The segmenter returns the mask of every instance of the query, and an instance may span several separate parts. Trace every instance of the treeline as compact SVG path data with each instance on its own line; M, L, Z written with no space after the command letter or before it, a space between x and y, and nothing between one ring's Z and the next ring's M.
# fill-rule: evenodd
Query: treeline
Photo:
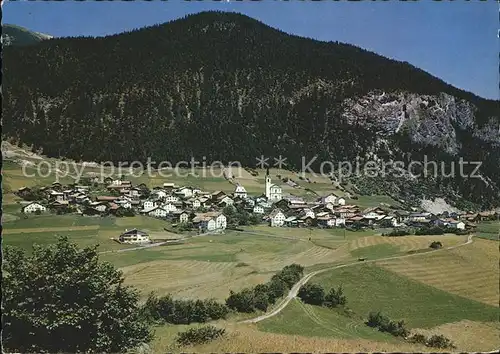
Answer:
M470 233L470 231L449 227L429 226L431 227L420 227L415 229L405 228L396 228L391 231L387 233L383 233L382 236L387 236L392 237L412 235L442 235L448 233L459 235L466 235Z
M298 297L305 303L313 305L322 306L333 308L346 305L347 301L346 297L343 293L342 285L337 289L333 288L332 287L328 293L326 293L323 287L317 284L306 284L301 287L298 293Z
M239 292L230 291L230 295L226 300L227 307L238 312L249 313L254 312L258 310L262 311L266 311L268 307L276 302L276 300L284 296L286 292L290 290L303 276L303 267L297 264L291 264L293 265L286 266L279 272L273 276L269 282L265 284L260 284L252 288L246 288Z
M449 339L442 335L433 335L428 338L421 334L416 333L410 336L410 331L403 320L398 321L394 321L379 312L370 312L367 320L365 324L373 328L377 328L379 331L388 333L394 336L403 338L413 343L423 344L429 347L444 349L448 348L453 349L455 347Z
M174 299L169 295L158 297L151 293L141 310L142 316L146 319L153 322L159 322L175 324L179 324L202 323L225 318L228 314L229 310L225 305L220 303L213 299L203 300L186 300Z

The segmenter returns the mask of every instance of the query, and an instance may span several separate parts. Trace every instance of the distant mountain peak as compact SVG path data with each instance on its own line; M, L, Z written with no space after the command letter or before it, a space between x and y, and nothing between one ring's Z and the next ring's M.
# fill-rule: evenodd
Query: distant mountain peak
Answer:
M53 36L46 34L38 32L32 31L24 27L16 25L10 24L2 24L2 34L1 39L2 45L7 46L24 46L36 44L44 40L53 38Z

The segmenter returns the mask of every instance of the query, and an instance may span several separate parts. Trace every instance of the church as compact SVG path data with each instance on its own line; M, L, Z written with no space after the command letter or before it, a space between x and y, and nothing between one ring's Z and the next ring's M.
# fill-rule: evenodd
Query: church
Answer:
M274 202L278 201L282 199L282 191L281 187L275 184L272 184L270 175L269 174L269 170L267 170L265 182L265 194L268 201Z

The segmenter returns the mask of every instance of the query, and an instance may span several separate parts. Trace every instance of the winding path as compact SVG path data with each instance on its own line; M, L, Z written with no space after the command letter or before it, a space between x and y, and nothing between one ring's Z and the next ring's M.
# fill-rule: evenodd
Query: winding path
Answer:
M313 277L319 274L329 271L356 265L381 261L413 257L427 255L430 253L438 252L444 250L449 250L473 243L472 242L472 235L469 235L466 242L457 245L422 253L418 253L382 258L370 260L362 262L358 261L336 266L314 271L306 275L302 278L294 285L285 298L281 301L277 307L270 312L252 319L241 321L238 323L256 323L272 317L279 313L289 304L291 300L297 296L299 289Z

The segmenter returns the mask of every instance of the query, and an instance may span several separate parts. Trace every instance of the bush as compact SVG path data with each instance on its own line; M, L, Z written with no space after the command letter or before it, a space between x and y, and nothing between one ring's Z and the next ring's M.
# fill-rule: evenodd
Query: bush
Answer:
M10 352L72 352L123 352L140 344L150 341L152 337L148 323L140 316L139 297L138 292L131 288L123 285L123 276L111 264L98 262L97 247L79 248L68 241L67 237L61 237L56 244L45 246L35 245L30 255L17 248L5 247L4 252L2 296L3 327L2 336L4 350Z
M427 340L426 345L430 347L443 349L448 348L453 348L455 347L450 340L442 335L433 335Z
M433 249L439 249L443 247L441 242L437 241L433 241L430 245L429 247Z
M268 293L269 303L273 303L278 299L285 295L285 294L288 289L287 284L282 280L278 278L276 278L267 283Z
M238 293L236 293L231 290L229 296L226 300L226 306L231 309L241 312L246 313L250 313L255 311L254 300L254 293L251 289L247 288Z
M415 231L415 235L443 235L445 232L445 230L439 227L422 227L424 228L420 228Z
M424 335L420 334L417 333L417 334L412 335L409 339L410 342L413 343L417 343L426 345L427 343L427 339Z
M394 237L401 236L405 236L410 235L410 232L406 230L402 229L394 229L389 233L382 235L385 236Z
M328 294L325 297L324 305L331 308L339 306L344 306L346 303L346 298L343 294L343 290L341 286L336 291L333 287Z
M224 336L225 334L225 329L209 325L210 326L206 326L197 328L192 328L184 332L179 332L176 338L176 342L180 345L185 346L190 345L201 344L206 343Z
M322 306L325 299L324 290L321 286L314 284L306 284L299 289L298 296L303 302L308 304Z
M373 328L378 328L379 331L383 332L387 332L395 336L406 337L410 332L406 329L404 321L395 322L391 320L387 317L383 315L379 312L375 313L376 312L370 312L366 325L367 325Z

